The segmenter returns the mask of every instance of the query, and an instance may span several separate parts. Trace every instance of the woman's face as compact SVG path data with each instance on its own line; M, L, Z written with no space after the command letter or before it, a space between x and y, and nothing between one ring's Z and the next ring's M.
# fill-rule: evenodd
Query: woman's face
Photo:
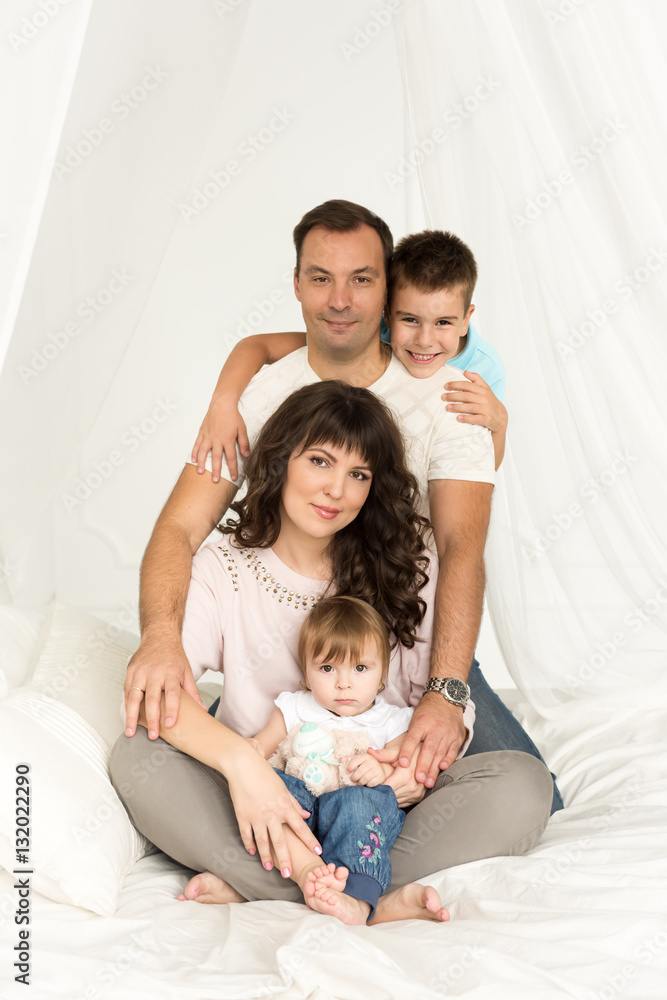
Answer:
M356 518L369 493L372 479L372 473L367 463L359 453L326 443L313 446L300 453L301 448L297 448L290 457L282 496L281 519L283 529L295 530L313 538L329 538Z

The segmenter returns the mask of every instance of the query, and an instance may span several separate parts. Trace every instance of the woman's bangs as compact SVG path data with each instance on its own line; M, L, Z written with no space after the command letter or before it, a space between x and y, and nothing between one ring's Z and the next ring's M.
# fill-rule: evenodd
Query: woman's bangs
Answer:
M313 417L302 444L302 451L327 444L352 452L357 452L373 472L377 468L382 442L381 436L377 433L377 428L365 423L361 414L353 414L351 419L343 421L338 414L322 411Z

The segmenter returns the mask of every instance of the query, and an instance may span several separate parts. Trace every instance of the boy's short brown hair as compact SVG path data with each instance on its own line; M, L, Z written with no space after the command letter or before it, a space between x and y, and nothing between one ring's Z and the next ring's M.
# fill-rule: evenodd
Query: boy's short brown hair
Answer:
M364 648L370 639L375 640L382 664L382 682L386 681L390 656L390 647L387 629L380 615L367 603L357 598L342 596L332 596L321 600L310 612L301 627L298 646L298 661L305 677L306 659L311 658L330 660L335 664L349 657L360 662Z
M477 265L471 250L464 242L452 233L438 230L427 230L404 237L396 245L390 266L389 293L390 305L393 291L411 284L423 292L432 292L460 287L463 295L465 311L469 309L477 279Z

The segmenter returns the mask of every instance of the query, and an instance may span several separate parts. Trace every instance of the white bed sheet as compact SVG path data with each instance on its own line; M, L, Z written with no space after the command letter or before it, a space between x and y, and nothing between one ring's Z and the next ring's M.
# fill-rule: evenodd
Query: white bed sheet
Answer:
M622 721L605 722L605 707L573 706L559 723L526 720L559 777L568 808L553 817L540 844L528 857L488 859L437 874L430 881L439 888L453 918L445 926L416 921L371 928L349 928L296 904L269 902L218 907L177 901L186 873L158 853L141 859L125 880L116 916L105 917L32 895L32 987L11 984L2 990L3 1000L26 996L75 1000L169 1000L173 997L201 1000L272 997L294 1000L387 1000L400 997L421 1000L457 995L476 1000L615 1000L665 1000L667 994L667 754L664 709L635 712ZM2 872L0 907L4 970L14 934L12 877Z

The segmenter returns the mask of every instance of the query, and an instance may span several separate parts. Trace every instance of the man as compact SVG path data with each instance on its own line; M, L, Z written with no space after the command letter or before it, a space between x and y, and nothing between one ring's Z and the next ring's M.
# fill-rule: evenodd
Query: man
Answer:
M244 414L252 442L265 417L299 384L316 379L338 378L358 386L367 387L386 398L404 426L408 449L428 502L440 564L430 678L437 680L418 705L400 752L399 764L408 768L419 746L415 779L431 789L441 769L446 769L455 759L465 737L461 707L467 699L466 685L481 620L484 585L483 557L494 479L494 457L490 432L483 428L458 422L439 398L442 388L438 379L438 426L442 428L433 438L435 387L409 377L380 341L380 325L386 298L386 275L393 244L387 225L370 211L348 202L331 201L310 211L294 230L297 259L293 284L306 322L308 345L298 365L293 354L255 377L261 380L261 393L253 392L254 379L241 401L251 400ZM129 664L126 682L127 736L134 734L143 698L149 737L158 737L160 718L168 729L176 720L181 687L200 701L181 641L181 629L194 553L219 521L239 488L227 477L214 484L208 476L199 476L194 465L186 465L160 516L144 556L141 573L141 645ZM424 411L423 425L429 441L420 440L420 408ZM498 748L537 750L515 743Z

